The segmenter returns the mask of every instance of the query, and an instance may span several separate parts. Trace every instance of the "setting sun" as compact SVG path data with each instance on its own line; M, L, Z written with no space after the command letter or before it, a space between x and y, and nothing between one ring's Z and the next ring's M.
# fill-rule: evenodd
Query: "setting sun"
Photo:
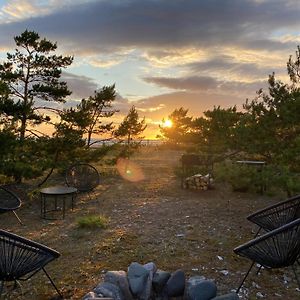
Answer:
M165 119L167 120L163 120L162 124L162 128L163 127L171 128L173 124L171 120L169 119Z

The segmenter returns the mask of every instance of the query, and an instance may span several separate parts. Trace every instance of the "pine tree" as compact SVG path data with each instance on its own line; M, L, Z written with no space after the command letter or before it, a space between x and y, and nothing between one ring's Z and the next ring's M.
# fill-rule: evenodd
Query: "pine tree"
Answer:
M133 106L132 106L127 115L121 123L115 132L114 135L118 138L126 137L126 141L128 146L129 146L134 138L143 138L138 136L145 130L147 126L145 123L145 118L143 118L140 122L139 120L139 116L137 111L135 107Z
M73 57L67 56L66 57L50 54L57 49L57 44L45 39L41 39L38 33L26 30L20 35L13 38L17 47L14 53L7 53L7 61L0 65L0 91L1 95L0 100L0 113L6 115L8 119L16 125L19 133L20 141L25 139L27 129L31 125L36 125L48 121L50 117L41 115L38 111L42 104L49 102L65 102L65 97L71 94L67 87L66 82L60 81L62 69L70 65L73 61Z

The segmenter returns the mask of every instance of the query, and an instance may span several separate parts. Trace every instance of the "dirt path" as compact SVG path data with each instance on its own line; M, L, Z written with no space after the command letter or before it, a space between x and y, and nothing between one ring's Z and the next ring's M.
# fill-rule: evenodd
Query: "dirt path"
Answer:
M245 218L248 214L279 199L253 194L234 193L228 188L218 185L211 191L191 191L181 189L179 180L174 174L174 168L177 164L181 153L174 151L145 150L132 159L142 171L146 179L138 182L130 182L117 175L104 178L102 184L95 192L91 200L85 195L80 196L74 211L68 211L65 220L47 221L39 218L39 201L26 203L18 213L27 225L23 227L19 226L10 214L1 215L0 227L34 239L58 250L63 255L56 261L48 265L48 269L67 299L80 299L84 293L90 291L101 279L105 270L126 270L128 265L134 261L145 263L152 261L161 269L169 271L183 269L187 276L202 275L216 281L220 294L229 292L237 287L242 273L247 269L249 262L233 254L233 248L253 237L254 228ZM285 270L279 270L271 273L265 270L258 278L254 273L247 281L245 290L249 295L243 299L255 299L258 292L262 293L265 299L297 299L300 293L296 291L296 284L290 272ZM45 276L38 275L33 278L30 284L24 283L24 298L15 293L13 299L46 299L55 292L47 285ZM100 213L110 218L108 229L79 229L77 223L78 217ZM291 278L285 285L284 282L286 277Z

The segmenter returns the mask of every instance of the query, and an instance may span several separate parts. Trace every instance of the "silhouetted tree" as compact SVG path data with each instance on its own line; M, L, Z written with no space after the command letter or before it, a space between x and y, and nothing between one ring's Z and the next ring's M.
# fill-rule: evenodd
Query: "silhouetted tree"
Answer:
M189 142L191 137L190 135L192 131L192 117L187 116L188 111L189 110L182 107L178 109L175 109L168 117L168 119L172 121L172 126L170 127L159 126L161 134L158 137L165 139L170 142L175 144ZM164 120L161 122L164 123Z
M0 65L0 78L1 84L6 86L6 91L8 98L2 99L2 112L10 114L12 119L19 122L18 127L20 135L20 140L24 140L26 130L28 125L36 125L49 120L49 117L45 117L37 112L38 108L36 105L37 100L39 107L44 103L52 101L57 102L65 102L64 98L72 93L67 88L66 82L60 81L61 73L61 68L65 68L72 63L73 58L69 56L65 57L49 54L57 49L57 44L45 39L41 39L38 33L26 30L21 35L14 38L17 48L14 53L7 53L7 61ZM9 108L14 107L14 112L4 110L7 106Z
M0 64L0 121L2 124L1 129L4 135L7 130L14 134L15 142L14 152L2 153L5 164L2 169L5 174L13 176L18 182L24 177L31 177L40 174L41 170L46 167L46 163L47 159L43 156L45 149L42 145L42 139L36 140L37 134L33 127L34 126L50 121L50 117L39 113L39 109L48 109L47 103L52 102L65 102L65 97L71 94L67 87L66 82L60 81L61 73L61 69L70 65L73 61L73 57L51 54L56 50L57 44L45 39L41 39L38 33L26 30L20 35L13 38L17 46L14 53L7 53L7 61Z
M142 137L138 136L146 129L147 125L145 123L145 118L141 119L143 120L138 120L140 119L137 111L135 107L133 106L132 106L127 115L121 123L114 133L115 137L119 138L126 137L127 145L130 145L133 139L137 138L141 139Z
M81 103L79 104L77 108L79 112L82 116L85 121L85 126L82 127L83 131L87 134L87 145L89 146L92 144L91 139L93 134L103 134L112 131L113 127L113 122L104 123L103 120L111 117L118 111L112 108L116 95L115 84L111 86L105 86L98 91L95 91L94 95L86 99L82 99Z

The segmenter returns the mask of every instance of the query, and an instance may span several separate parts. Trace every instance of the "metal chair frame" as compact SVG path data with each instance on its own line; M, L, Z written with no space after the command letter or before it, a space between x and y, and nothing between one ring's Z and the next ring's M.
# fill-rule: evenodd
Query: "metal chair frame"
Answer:
M63 298L62 295L45 269L45 266L52 261L60 256L60 253L44 245L9 232L0 229L0 297L3 290L4 283L12 281L16 283L19 281L25 281L29 279L42 269L60 297Z
M300 289L300 282L295 269L294 265L297 261L299 265L300 255L300 217L298 219L266 233L234 249L234 252L239 255L247 258L253 261L236 292L237 294L244 283L255 263L257 263L264 267L269 269L278 268L282 268L291 266Z
M90 192L98 186L100 182L100 177L99 173L96 168L89 164L85 163L78 163L70 166L67 170L65 174L65 180L67 185L70 186L75 187L80 192Z
M11 211L14 215L18 221L21 225L24 225L19 217L15 211L21 207L22 202L19 196L11 190L8 186L4 185L3 185L1 186L0 187L0 213L3 213ZM11 205L6 205L9 203Z
M266 231L270 231L280 227L300 217L300 195L295 195L297 196L292 197L280 202L257 211L247 217L250 222L254 223L259 226L259 229L255 235L256 237L263 228Z

